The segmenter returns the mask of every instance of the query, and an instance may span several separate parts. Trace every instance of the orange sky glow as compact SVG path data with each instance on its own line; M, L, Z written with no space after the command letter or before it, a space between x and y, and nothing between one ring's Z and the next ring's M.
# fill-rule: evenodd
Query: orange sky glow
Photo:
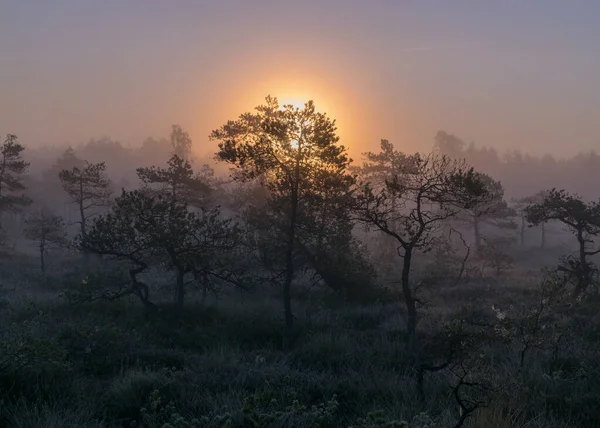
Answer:
M207 138L212 130L263 102L267 94L285 100L314 100L316 107L336 120L342 142L356 161L364 150L377 150L381 138L389 139L401 151L430 150L437 130L444 130L470 142L496 148L500 153L517 149L537 155L569 156L600 147L600 135L597 124L600 119L600 63L595 42L600 36L594 13L552 0L542 8L526 2L498 3L460 2L433 7L416 2L342 0L293 2L262 0L205 2L185 1L176 8L160 0L89 2L59 0L53 2L8 0L0 19L0 133L14 133L28 147L83 144L93 138L110 137L129 147L139 146L146 137L167 138L173 123L189 131L197 154L211 157L216 148Z

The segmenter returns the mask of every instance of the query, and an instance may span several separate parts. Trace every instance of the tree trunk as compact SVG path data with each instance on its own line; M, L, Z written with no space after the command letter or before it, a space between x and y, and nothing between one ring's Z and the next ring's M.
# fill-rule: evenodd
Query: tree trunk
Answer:
M546 232L545 225L543 222L541 225L541 249L545 249L546 245Z
M285 322L286 329L289 331L293 326L293 316L291 308L291 284L293 279L294 273L293 259L295 236L295 231L297 212L297 191L292 191L292 202L290 220L290 225L287 238L286 257L286 274L283 289L283 298Z
M184 297L185 293L184 286L185 271L181 268L177 268L176 289L176 306L179 311L183 310L184 301Z
M208 292L208 276L206 272L203 272L202 279L202 289L201 306L204 306L206 303Z
M40 249L39 247L40 253L40 258L41 270L44 275L45 275L45 258L44 260L45 246L43 239L40 244Z
M408 314L407 321L407 344L409 348L413 348L415 343L416 328L417 320L416 303L410 287L410 273L412 254L412 248L405 248L404 251L402 274L401 282L404 299Z
M476 250L477 250L481 249L481 237L479 225L479 219L475 216L473 220L474 236L475 244Z
M132 284L132 290L133 294L137 296L140 300L144 306L147 315L150 314L154 315L158 312L158 308L154 303L149 300L149 288L146 284L142 282L137 279L137 275L143 272L147 267L145 266L140 266L130 269L129 274Z
M83 194L83 185L84 184L80 183L80 198L79 203L80 225L80 231L82 236L85 236L86 232L85 215L84 207Z
M320 221L318 236L317 248L317 252L320 252L322 249L324 238L327 217L326 214L327 212L325 203L323 203L320 217L319 221Z
M6 156L4 154L3 159L2 166L0 169L0 199L3 195L3 186L5 179L6 160ZM2 224L3 222L3 212L4 211L0 210L0 247L4 246L3 239L3 232L4 232Z
M86 234L86 223L85 212L83 203L83 186L80 182L80 194L79 207L78 205L79 210L80 222L80 233L83 238ZM83 262L88 268L91 263L90 256L90 252L83 250Z
M579 292L584 291L591 282L589 266L587 261L587 257L585 245L586 244L583 229L579 229L577 233L577 237L579 244L579 257L580 267L581 271L579 277L579 283L577 286L578 290L576 291Z
M525 226L526 228L525 221L525 217L523 216L521 216L521 220L520 239L520 244L522 248L525 244Z
M283 299L285 322L285 330L283 342L283 347L288 348L290 344L290 340L291 330L293 326L293 315L291 307L291 284L293 280L294 272L293 258L295 242L295 233L297 217L299 192L300 167L301 151L301 141L299 141L295 168L294 173L294 180L291 193L291 207L289 228L287 237L286 260L286 272L285 281L283 287Z

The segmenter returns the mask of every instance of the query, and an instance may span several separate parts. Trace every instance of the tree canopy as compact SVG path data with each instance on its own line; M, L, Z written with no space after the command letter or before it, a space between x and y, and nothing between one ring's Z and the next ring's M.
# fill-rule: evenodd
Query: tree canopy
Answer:
M169 159L167 168L163 168L154 166L138 168L137 171L138 176L148 191L160 194L167 195L179 204L187 205L204 206L204 203L210 194L212 190L207 177L194 173L190 162L176 154Z
M199 272L222 277L220 261L225 253L234 249L238 244L238 228L231 220L221 218L218 209L189 212L186 206L174 203L172 199L163 195L152 195L140 190L122 192L121 196L117 198L110 212L94 220L88 233L80 235L79 244L84 250L120 261L128 262L131 266L130 273L132 284L131 292L137 295L145 302L149 302L149 293L146 285L139 280L138 275L153 266L158 266L175 273L175 301L179 307L183 306L185 291L185 276L190 273Z

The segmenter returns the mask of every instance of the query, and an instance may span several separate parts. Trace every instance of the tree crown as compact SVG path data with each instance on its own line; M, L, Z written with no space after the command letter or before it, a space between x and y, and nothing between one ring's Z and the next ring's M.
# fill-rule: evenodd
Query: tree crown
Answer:
M312 190L325 174L343 174L350 162L344 146L338 144L339 138L336 134L335 121L330 119L326 114L317 112L312 101L307 102L303 109L287 105L280 107L276 98L267 96L265 105L256 107L256 112L242 114L238 120L228 122L220 128L212 132L210 139L219 141L219 150L216 155L216 159L235 165L234 178L241 181L251 180L260 177L264 180L264 184L274 193L287 193L294 188L300 193Z
M533 225L538 225L552 220L556 220L561 222L575 230L581 230L592 235L600 234L600 201L585 202L579 195L569 193L564 190L558 190L554 188L547 192L545 192L542 200L528 206L525 210L528 221Z
M489 201L493 197L480 175L462 161L454 160L434 153L427 155L416 154L408 155L395 150L383 139L380 154L366 153L364 166L358 170L361 181L355 195L355 209L359 221L366 223L393 237L406 247L417 247L429 245L429 236L442 225L444 220L454 217L461 211ZM371 182L374 171L377 182Z
M25 190L27 186L23 183L23 176L27 171L30 164L23 159L22 152L26 149L17 140L16 135L8 134L4 142L0 148L0 212L5 211L17 211L22 207L31 203L30 199L24 195L15 194L15 192L20 192Z

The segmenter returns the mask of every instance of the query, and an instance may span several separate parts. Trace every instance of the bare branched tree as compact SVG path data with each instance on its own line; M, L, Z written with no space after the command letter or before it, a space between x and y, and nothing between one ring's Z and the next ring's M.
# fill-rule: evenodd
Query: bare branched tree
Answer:
M418 154L409 156L397 151L392 151L394 168L383 169L379 174L386 174L384 179L374 183L370 182L372 165L367 159L374 158L373 154L366 154L367 161L362 169L366 173L355 192L354 208L356 220L363 223L396 240L398 255L403 259L401 283L404 299L408 314L407 336L409 345L413 343L417 325L417 301L410 278L410 272L413 257L417 251L429 251L432 244L438 233L445 225L446 221L456 216L463 210L482 203L490 198L484 182L480 180L479 175L462 162L434 154L423 156ZM382 142L382 152L387 153L388 147Z

